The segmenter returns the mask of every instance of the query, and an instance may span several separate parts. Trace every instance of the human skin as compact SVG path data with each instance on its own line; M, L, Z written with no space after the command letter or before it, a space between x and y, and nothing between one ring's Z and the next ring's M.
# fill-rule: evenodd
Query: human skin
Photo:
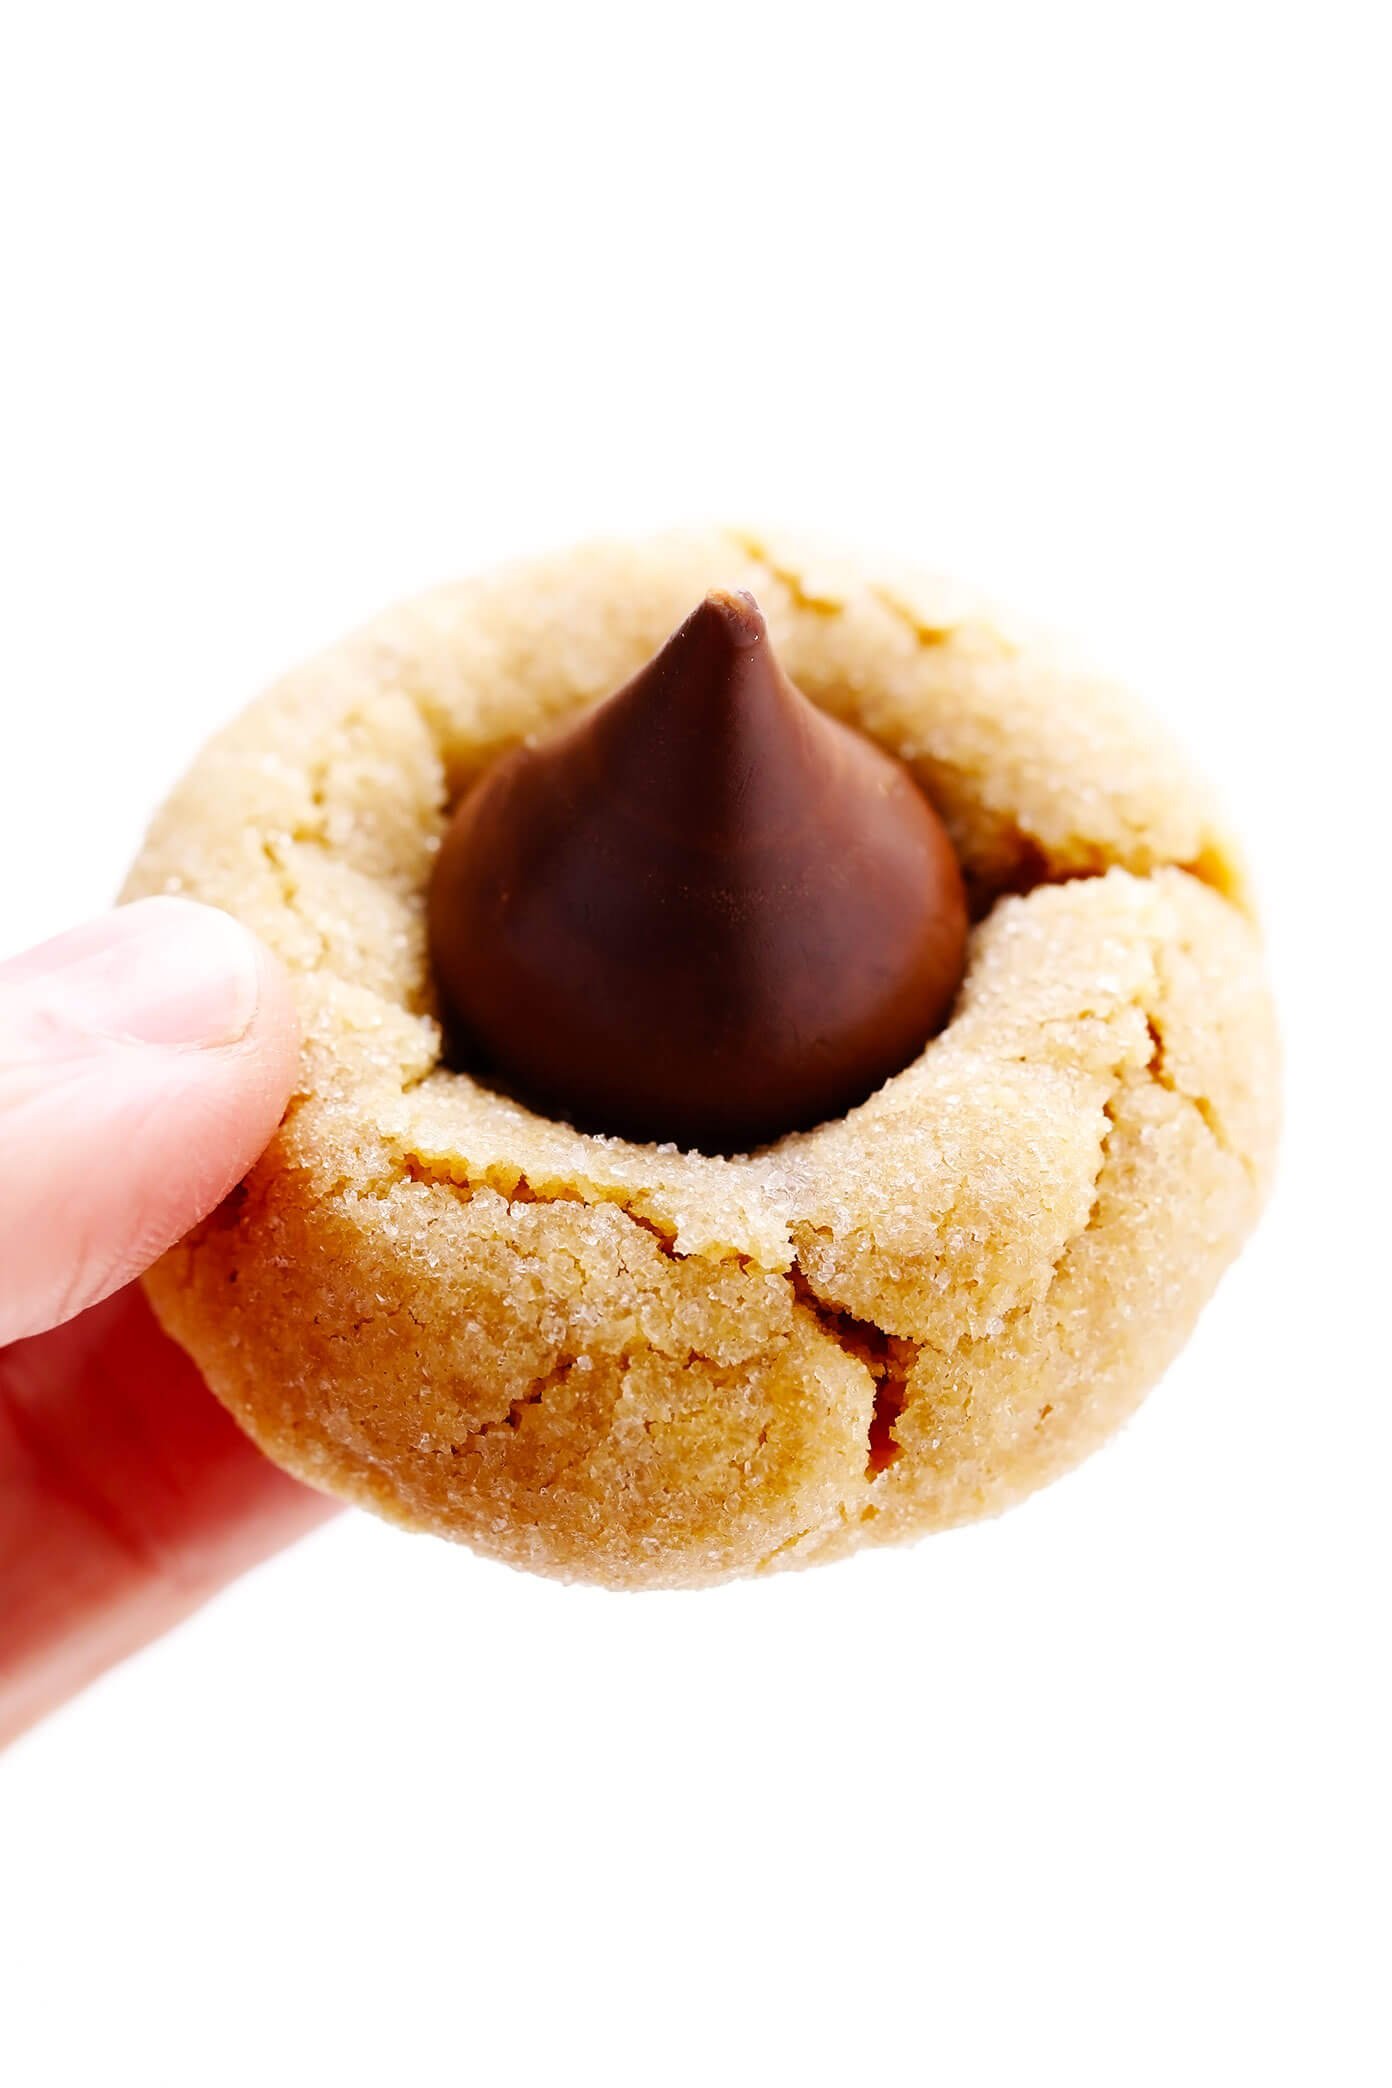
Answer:
M179 899L144 900L0 964L0 1744L10 1740L109 1666L180 1621L217 1590L331 1514L334 1506L269 1464L213 1399L188 1357L161 1332L134 1278L220 1200L257 1157L281 1116L293 1079L297 1032L284 980L273 958L229 917Z

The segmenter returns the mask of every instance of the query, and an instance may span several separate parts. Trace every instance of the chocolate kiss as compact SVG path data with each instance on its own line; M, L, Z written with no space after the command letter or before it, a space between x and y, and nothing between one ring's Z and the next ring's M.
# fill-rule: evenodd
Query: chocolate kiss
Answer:
M718 591L709 595L647 666L611 698L553 737L505 756L464 797L443 840L429 895L429 938L452 1062L491 1078L525 1102L590 1130L729 1154L842 1113L910 1061L945 1020L962 975L967 917L960 869L942 823L903 765L811 705L780 670L752 596Z

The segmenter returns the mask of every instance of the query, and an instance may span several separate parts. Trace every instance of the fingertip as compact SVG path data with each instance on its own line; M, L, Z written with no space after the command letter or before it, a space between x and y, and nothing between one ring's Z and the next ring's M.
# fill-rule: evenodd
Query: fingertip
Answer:
M0 1260L8 1277L0 1298L0 1340L14 1340L65 1320L123 1285L204 1217L251 1167L276 1130L295 1082L298 1031L289 981L274 955L232 916L181 898L142 901L19 959L0 975L0 1174L13 1187L0 1203Z
M282 963L265 944L257 941L256 945L261 971L261 988L254 1025L259 1034L260 1048L266 1052L268 1065L282 1080L288 1098L296 1072L300 1039L300 1026L289 977Z
M237 1079L232 1090L245 1117L234 1124L238 1145L248 1152L242 1168L263 1149L283 1115L297 1078L301 1032L289 976L276 954L238 922L237 928L251 946L256 973L255 1007L242 1038L225 1049L234 1056Z

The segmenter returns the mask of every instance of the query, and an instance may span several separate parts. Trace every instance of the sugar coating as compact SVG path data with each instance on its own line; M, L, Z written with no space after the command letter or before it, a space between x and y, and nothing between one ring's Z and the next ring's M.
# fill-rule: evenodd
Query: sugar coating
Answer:
M311 1483L526 1568L623 1587L690 1585L829 1557L994 1512L1071 1466L1115 1429L1167 1366L1257 1215L1271 1170L1278 1112L1275 1026L1239 868L1203 790L1166 737L1124 692L946 584L784 538L714 531L591 546L438 591L394 611L287 678L210 744L156 819L124 896L177 890L234 912L280 953L295 982L305 1034L299 1087L275 1141L244 1184L148 1277L156 1311L263 1449ZM425 942L424 889L450 803L491 758L624 682L713 585L754 590L787 670L809 696L908 760L948 823L979 912L958 1009L916 1062L846 1118L728 1161L575 1133L443 1067Z

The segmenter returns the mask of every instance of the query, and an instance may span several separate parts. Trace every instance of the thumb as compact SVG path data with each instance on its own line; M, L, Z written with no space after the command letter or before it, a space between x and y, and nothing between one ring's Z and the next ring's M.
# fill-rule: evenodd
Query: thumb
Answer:
M109 1295L152 1262L216 1204L253 1162L276 1128L292 1086L297 1038L288 987L277 963L248 931L226 914L177 898L152 898L119 910L0 965L0 1345L55 1325Z

